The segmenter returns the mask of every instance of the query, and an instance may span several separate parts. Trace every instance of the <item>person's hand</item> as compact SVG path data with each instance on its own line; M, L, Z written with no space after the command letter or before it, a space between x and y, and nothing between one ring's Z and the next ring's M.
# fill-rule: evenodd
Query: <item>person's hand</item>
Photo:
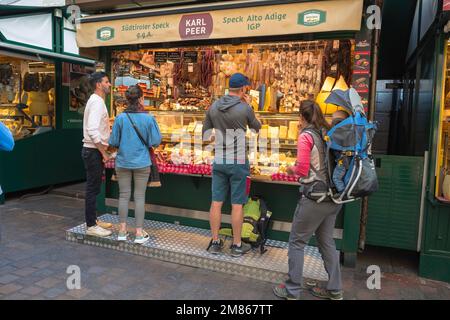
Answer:
M105 151L101 151L102 156L103 160L104 164L105 163L111 159L111 155L107 152Z
M288 167L286 171L288 175L295 175L295 172L294 167Z
M242 97L242 101L243 100L248 104L250 105L252 101L252 97L250 95L246 94L245 93Z

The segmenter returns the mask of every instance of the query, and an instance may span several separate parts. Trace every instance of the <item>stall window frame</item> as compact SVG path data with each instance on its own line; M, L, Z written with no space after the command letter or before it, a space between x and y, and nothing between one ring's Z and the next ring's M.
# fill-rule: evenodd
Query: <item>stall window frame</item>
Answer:
M434 170L434 175L435 181L433 185L434 189L434 198L438 200L443 202L450 203L450 201L445 201L442 197L440 193L442 191L439 187L443 181L440 181L440 172L442 168L441 164L443 160L443 153L441 157L443 138L443 125L445 105L445 100L446 94L450 92L446 92L446 87L445 83L447 78L447 64L449 63L450 47L450 35L442 38L443 50L439 47L437 49L438 54L442 53L442 70L438 71L439 77L436 82L441 85L440 92L441 98L437 97L436 108L437 108L436 113L437 123L435 131L437 135L436 144L433 148L433 153L435 157ZM440 45L438 40L437 46Z

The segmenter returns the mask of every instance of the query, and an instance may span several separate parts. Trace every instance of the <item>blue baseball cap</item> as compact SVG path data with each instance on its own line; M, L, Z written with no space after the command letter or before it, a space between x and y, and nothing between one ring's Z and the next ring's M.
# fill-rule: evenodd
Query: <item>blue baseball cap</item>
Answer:
M229 87L235 89L240 88L245 86L250 85L249 78L244 75L240 73L234 73L230 78L229 83Z

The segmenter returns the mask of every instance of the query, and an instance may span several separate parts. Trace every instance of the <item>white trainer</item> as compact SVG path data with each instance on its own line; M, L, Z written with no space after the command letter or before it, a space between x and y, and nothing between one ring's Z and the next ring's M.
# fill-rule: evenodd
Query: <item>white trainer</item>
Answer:
M89 235L101 237L106 237L112 234L112 232L101 227L97 225L93 226L88 228L86 234Z
M118 241L127 241L128 233L125 233L123 234L119 232L117 238Z
M134 243L139 244L143 244L149 240L149 236L147 232L144 230L142 230L142 236L140 237L135 237Z
M97 219L96 224L99 226L104 229L110 229L112 227L112 223L106 222L100 221L102 220L98 220Z

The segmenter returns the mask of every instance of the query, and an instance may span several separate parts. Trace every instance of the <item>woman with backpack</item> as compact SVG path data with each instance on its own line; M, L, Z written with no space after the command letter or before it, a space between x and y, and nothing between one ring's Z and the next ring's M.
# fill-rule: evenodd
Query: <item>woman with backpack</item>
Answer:
M144 102L142 89L138 85L129 87L125 94L128 105L127 109L115 119L109 143L111 147L119 148L116 159L116 173L119 185L119 204L120 226L118 237L119 241L127 241L127 221L132 179L134 180L134 193L136 226L136 235L134 243L143 244L149 239L149 235L143 229L145 210L145 195L146 191L152 164L150 156L149 148L158 146L161 142L161 134L157 123L153 116L143 111Z
M343 297L339 255L336 249L333 234L336 218L342 207L332 201L328 193L329 179L325 163L325 155L326 149L324 139L324 134L330 127L326 121L319 106L313 101L305 101L301 104L299 126L301 131L298 141L298 152L296 165L288 169L288 174L295 174L300 176L300 198L294 214L289 241L288 259L289 263L289 277L286 282L274 287L274 294L281 298L292 300L298 300L301 294L303 282L304 249L308 244L313 234L315 234L320 252L324 261L325 268L329 276L329 280L326 288L315 287L310 290L313 295L321 298L341 301Z

